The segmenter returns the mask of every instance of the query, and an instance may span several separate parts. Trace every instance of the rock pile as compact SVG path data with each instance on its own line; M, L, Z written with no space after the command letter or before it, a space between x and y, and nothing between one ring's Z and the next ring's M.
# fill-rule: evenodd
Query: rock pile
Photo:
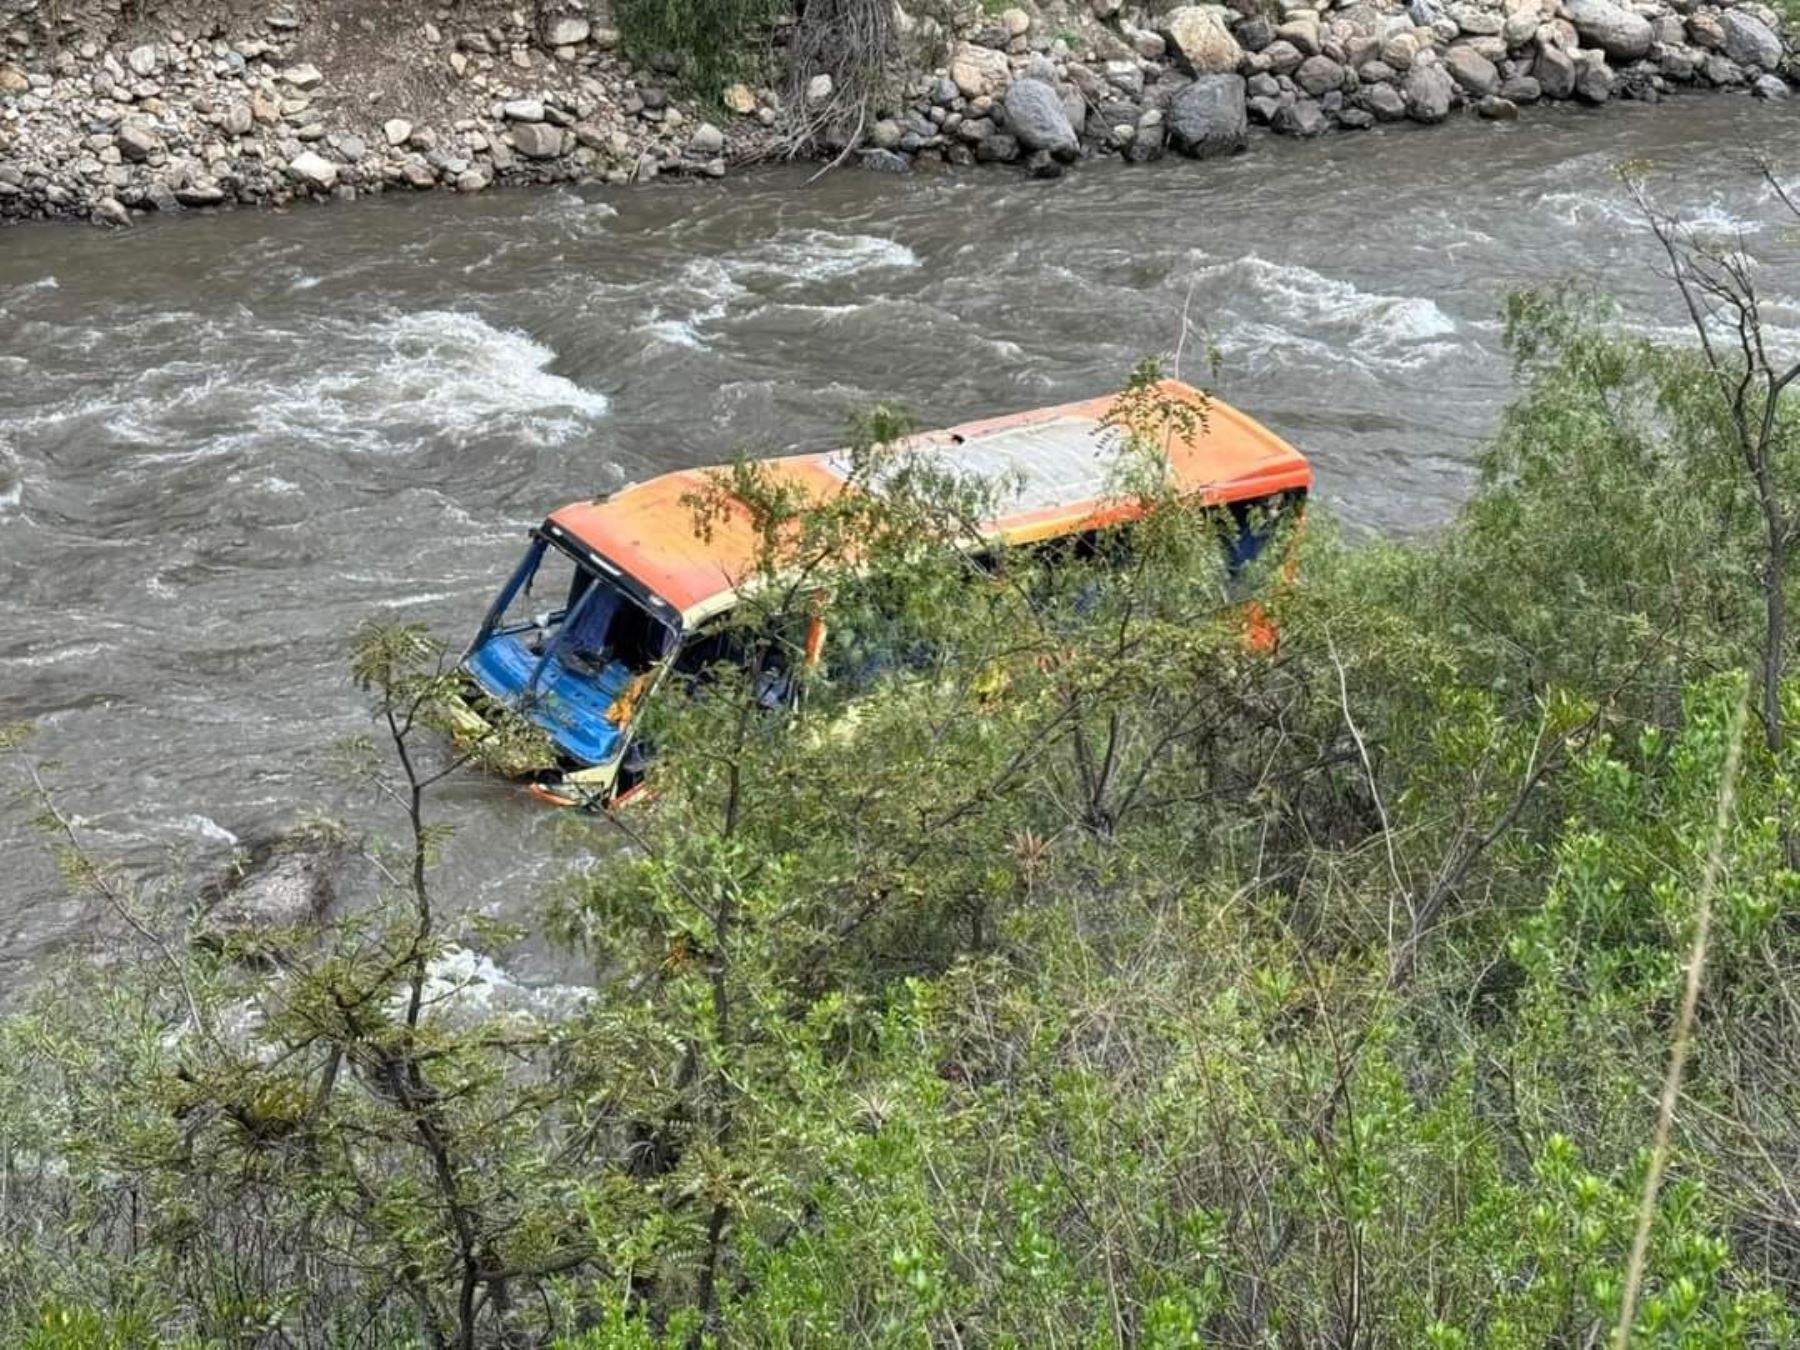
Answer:
M1432 125L1464 106L1492 119L1516 118L1519 106L1545 99L1601 104L1615 98L1655 101L1678 87L1736 89L1779 100L1800 77L1800 61L1778 13L1755 0L1249 0L1177 7L1153 18L1121 8L1120 0L1094 0L1073 27L1014 8L959 33L941 69L912 88L909 101L875 124L866 155L887 170L940 160L952 164L1023 160L1033 172L1053 176L1061 163L1088 154L1115 153L1135 162L1159 158L1168 147L1197 159L1238 152L1255 126L1299 138L1405 120Z
M638 68L619 53L619 34L582 12L541 19L464 0L406 27L391 68L419 76L390 91L292 13L272 13L243 32L195 36L170 28L134 45L58 40L23 25L0 33L0 220L68 215L127 225L138 213L445 187L472 193L502 182L639 181L662 174L721 176L729 163L762 159L777 147L783 106L775 92L731 84L707 112L675 97L677 61L661 56ZM855 148L869 169L1016 161L1047 178L1087 155L1111 153L1142 162L1174 150L1200 159L1243 150L1254 127L1299 138L1399 121L1438 123L1463 106L1499 120L1542 98L1599 105L1617 97L1653 101L1680 87L1735 89L1785 99L1800 67L1779 14L1757 0L1242 0L1149 12L1112 0L1044 0L1081 9L968 9L959 23L900 14L902 28L948 56L868 125ZM833 97L831 76L800 71L796 96L809 114Z
M452 32L450 9L408 30L408 66L427 73L401 107L388 88L355 82L328 61L307 59L311 35L292 15L272 14L244 33L198 37L174 29L126 50L86 40L52 46L25 26L0 32L0 220L71 215L123 226L137 214L240 203L270 205L307 197L344 199L391 190L446 188L475 193L497 183L636 182L663 174L723 176L729 158L756 159L773 136L775 100L743 90L733 106L748 114L723 130L671 96L672 60L640 70L618 54L618 33L566 14L536 29L520 11L488 24Z

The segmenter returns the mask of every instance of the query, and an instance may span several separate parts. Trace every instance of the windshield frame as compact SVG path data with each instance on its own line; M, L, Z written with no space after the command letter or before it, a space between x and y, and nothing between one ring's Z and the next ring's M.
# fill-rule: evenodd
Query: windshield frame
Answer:
M528 550L488 609L469 651L473 652L493 638L532 626L528 623L504 627L500 623L520 592L534 581L550 549L554 548L591 579L572 608L577 611L593 592L593 582L608 582L681 640L687 633L679 610L591 547L550 520L541 525L530 528ZM558 629L572 618L571 609L558 611Z
M585 541L552 520L531 530L534 537L556 547L581 567L594 572L597 580L609 580L656 620L674 631L678 637L685 632L680 610L652 591L628 571L614 563Z

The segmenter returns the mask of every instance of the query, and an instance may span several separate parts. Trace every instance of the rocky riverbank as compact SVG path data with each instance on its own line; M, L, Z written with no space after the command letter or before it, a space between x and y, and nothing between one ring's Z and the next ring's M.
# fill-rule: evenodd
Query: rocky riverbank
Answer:
M254 15L189 0L184 22L136 17L117 0L91 0L88 12L51 18L33 8L0 27L0 220L69 216L124 226L140 213L444 188L476 193L497 184L643 181L661 175L714 176L783 151L808 104L830 104L831 76L798 71L787 108L777 90L736 84L712 92L684 86L675 57L628 60L604 0L526 11L468 3L434 9L313 0ZM1090 154L1149 161L1171 149L1199 159L1243 150L1255 130L1304 137L1395 121L1440 122L1462 106L1501 119L1538 100L1655 100L1678 88L1725 89L1784 99L1800 71L1788 26L1767 5L1704 0L1409 0L1243 0L1150 13L1115 0L1094 0L1075 11L1027 4L900 18L921 76L907 82L850 135L825 129L812 148L880 170L1015 161L1046 177Z
M1720 5L1709 0L1473 0L1441 6L1437 0L1278 0L1178 7L1153 20L1121 8L1121 0L1093 0L1093 19L1071 44L1068 33L1046 42L1029 12L1014 8L956 43L944 73L919 85L905 114L875 126L876 147L864 157L884 167L905 167L901 157L939 155L953 163L1023 160L1046 177L1086 154L1112 152L1134 161L1154 160L1170 148L1198 159L1244 150L1253 127L1297 137L1366 129L1380 122L1439 123L1463 106L1495 120L1515 118L1521 105L1560 99L1598 106L1618 97L1654 101L1679 88L1740 90L1768 99L1785 99L1800 69L1780 15L1760 3Z

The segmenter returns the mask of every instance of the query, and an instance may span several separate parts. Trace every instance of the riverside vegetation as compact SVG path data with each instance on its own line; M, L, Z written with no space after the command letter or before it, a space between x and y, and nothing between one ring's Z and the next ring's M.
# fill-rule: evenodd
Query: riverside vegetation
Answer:
M767 0L486 0L370 6L355 0L294 0L253 15L224 0L0 0L0 220L64 216L121 226L146 213L441 188L480 193L498 183L641 182L663 175L722 176L730 166L801 153L886 171L1018 161L1043 178L1093 154L1154 161L1170 150L1201 159L1244 151L1254 128L1301 138L1395 122L1438 124L1462 106L1499 120L1543 99L1601 106L1618 97L1652 102L1681 89L1731 90L1783 101L1799 73L1783 12L1752 0L1233 0L1232 5L1088 0L919 0L814 0L794 7Z
M544 925L595 971L592 991L563 1007L501 1013L472 1001L440 960L454 942L500 951L509 937L459 905L430 803L458 762L429 724L445 655L413 628L365 633L354 659L376 731L350 758L396 819L380 895L327 921L195 942L184 906L106 866L17 732L14 750L72 883L114 922L116 941L57 970L0 1028L0 1342L40 1350L140 1346L1206 1345L1383 1347L1778 1346L1800 1341L1800 1050L1796 686L1787 618L1800 483L1797 377L1767 350L1752 271L1643 201L1703 345L1632 337L1593 295L1565 289L1514 296L1506 315L1520 385L1461 518L1427 542L1348 541L1315 509L1290 578L1262 578L1282 637L1272 652L1247 647L1210 532L1160 488L1149 366L1122 395L1142 432L1119 490L1146 497L1144 521L1084 548L976 562L965 547L992 486L930 477L885 449L905 422L880 409L858 429L864 494L810 508L744 465L693 506L700 525L734 495L759 522L761 598L743 617L745 646L772 652L831 584L832 642L795 715L762 711L751 672L725 670L656 711L658 801L647 810L568 823L575 846L618 836L545 898Z

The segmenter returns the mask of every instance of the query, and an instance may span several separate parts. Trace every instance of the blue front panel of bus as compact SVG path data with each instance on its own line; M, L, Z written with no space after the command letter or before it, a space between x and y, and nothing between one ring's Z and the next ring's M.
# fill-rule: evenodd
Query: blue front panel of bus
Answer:
M623 662L612 662L594 676L567 668L554 656L547 662L527 705L525 696L540 658L515 635L494 635L467 658L464 667L490 696L519 712L547 733L561 750L584 765L607 763L619 750L623 732L604 715L632 681L632 674Z

